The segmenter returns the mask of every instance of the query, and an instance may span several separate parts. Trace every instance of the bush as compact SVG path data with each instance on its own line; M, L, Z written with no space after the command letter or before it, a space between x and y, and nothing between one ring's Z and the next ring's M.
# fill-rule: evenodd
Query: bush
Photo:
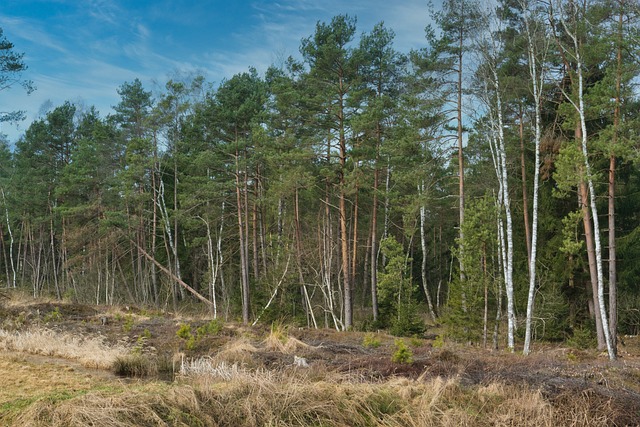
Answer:
M195 334L192 333L192 326L189 324L182 324L176 334L180 338L185 339L185 346L187 350L193 350L203 338L209 335L217 335L223 328L223 324L220 320L214 319L204 325L197 328Z
M579 349L586 349L595 348L597 345L597 340L592 328L583 326L573 329L573 335L567 341L567 345Z
M380 338L373 333L366 333L363 338L363 346L369 348L376 348L380 347L381 343Z
M410 348L409 349L403 339L396 339L395 344L396 350L392 357L392 361L395 363L404 363L409 364L413 362L413 354Z

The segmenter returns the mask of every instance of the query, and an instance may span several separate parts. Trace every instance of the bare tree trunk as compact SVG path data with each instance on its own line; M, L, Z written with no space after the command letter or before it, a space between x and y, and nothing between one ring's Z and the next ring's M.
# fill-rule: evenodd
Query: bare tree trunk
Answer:
M241 194L242 188L240 180L239 155L238 149L236 152L235 158L236 168L236 197L237 207L238 229L240 252L241 273L242 309L243 323L248 324L250 319L250 300L249 289L248 266L247 254L245 237L245 224L243 224L244 208L243 210L242 196Z
M421 272L421 279L423 292L426 298L429 311L429 313L433 321L436 321L436 316L428 286L427 275L427 245L425 233L426 213L426 209L424 199L420 206L420 232L422 253ZM423 199L425 190L424 185L424 181L418 187L419 194Z
M544 82L544 68L538 70L537 53L535 50L528 16L525 20L528 44L528 56L529 68L532 84L535 107L534 137L535 143L535 158L534 169L532 226L531 237L531 243L529 255L529 283L525 332L525 340L523 352L526 356L530 353L530 349L532 332L532 320L534 312L535 304L536 264L537 255L538 219L539 174L540 168L540 148L542 136L541 100L542 98L541 89ZM543 54L542 62L546 56L546 50Z
M353 227L352 240L351 262L350 273L350 282L354 288L355 287L356 277L357 258L358 240L358 212L359 208L358 201L358 195L359 187L356 179L355 194L355 199L353 203L354 206L353 211L353 222L352 229Z
M254 200L254 202L252 205L251 219L252 233L252 265L254 273L255 283L259 282L260 278L259 262L258 239L258 210L257 201Z
M531 262L531 257L532 247L530 225L528 201L526 171L525 151L524 140L524 114L522 106L521 104L519 107L519 129L520 151L522 185L523 203L523 214L528 261L528 266Z
M459 251L460 281L464 282L466 278L463 261L464 247L464 237L463 230L465 198L464 195L464 166L463 143L462 103L463 52L464 30L461 26L459 30L459 41L458 68L457 72L458 76L457 97L457 141L458 145L459 197ZM462 297L462 308L466 313L466 296L463 290Z
M157 137L156 133L154 131L153 140L153 164L151 176L153 197L152 196L153 209L151 243L151 248L150 253L154 258L156 255L157 231L157 226L158 216L157 212L158 200L157 175L158 166ZM159 303L159 291L157 281L156 263L151 263L151 281L154 304L157 307Z
M300 216L299 205L299 192L296 186L294 197L295 197L294 204L295 229L296 241L296 253L298 272L298 276L302 292L304 299L303 303L306 307L306 311L315 329L318 328L315 316L305 282L302 266L303 255L302 254L302 235L299 214Z
M614 128L611 143L612 148L610 157L608 191L608 235L609 257L609 326L611 337L613 353L617 355L617 326L618 322L617 309L617 274L616 235L615 212L615 180L616 158L614 151L618 142L620 127L621 113L620 109L621 105L621 89L623 69L622 58L623 31L624 19L624 11L627 0L619 0L620 11L618 19L617 48L616 56L617 60L616 77L614 119Z
M211 307L213 318L216 319L217 317L217 309L216 292L215 285L217 278L217 257L214 256L213 242L211 234L211 229L208 221L201 217L200 219L204 222L207 232L207 258L209 266L209 293L210 297L209 298L212 304Z
M377 292L377 280L378 258L377 226L378 206L378 196L379 172L376 159L376 166L374 172L373 200L372 205L371 222L371 226L370 273L372 308L374 322L377 321L379 316L379 312Z
M339 133L339 163L340 167L339 176L339 198L341 253L341 263L343 276L344 308L344 325L345 329L350 329L353 324L353 318L352 287L350 269L349 236L348 235L346 198L346 181L345 174L346 170L347 150L344 119L344 99L342 96L338 105ZM341 88L342 89L342 80L340 80Z
M14 259L13 254L14 239L11 227L9 216L8 206L7 205L5 196L4 189L0 189L1 193L2 191L3 202L5 206L5 217L8 231L10 239L9 244L9 260L10 260L12 276L11 277L11 282L8 281L7 284L14 288L16 287L16 272Z

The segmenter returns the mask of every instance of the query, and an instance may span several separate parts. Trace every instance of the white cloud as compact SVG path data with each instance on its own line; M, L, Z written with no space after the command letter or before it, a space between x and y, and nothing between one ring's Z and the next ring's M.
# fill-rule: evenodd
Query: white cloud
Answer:
M0 26L3 28L5 36L16 45L16 39L23 39L41 47L53 50L65 54L69 53L63 42L59 40L54 36L47 32L42 30L40 26L30 20L19 18L15 18L0 16Z

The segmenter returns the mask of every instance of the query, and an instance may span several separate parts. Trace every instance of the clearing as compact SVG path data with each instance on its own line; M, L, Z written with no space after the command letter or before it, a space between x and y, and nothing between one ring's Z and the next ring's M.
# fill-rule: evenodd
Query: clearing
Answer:
M529 357L446 343L431 337L402 339L407 351L399 350L400 340L383 333L339 332L327 329L316 330L282 325L249 327L233 323L224 323L201 316L173 315L130 307L107 307L14 298L0 307L0 425L15 426L261 426L265 425L294 426L453 426L514 425L547 426L571 425L580 426L640 425L640 338L627 336L615 363L596 352L539 344Z

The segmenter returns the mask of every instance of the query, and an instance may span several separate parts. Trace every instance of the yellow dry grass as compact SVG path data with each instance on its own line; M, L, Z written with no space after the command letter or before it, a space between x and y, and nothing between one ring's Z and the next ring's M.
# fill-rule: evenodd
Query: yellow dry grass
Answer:
M129 389L90 392L53 402L41 398L11 419L11 426L66 426L70 427L91 425L97 427L161 426L225 426L244 427L271 426L375 426L398 427L461 426L549 426L560 425L605 426L611 421L604 413L600 419L590 418L587 410L576 405L566 408L552 408L538 392L495 383L475 389L465 388L457 379L421 381L402 379L373 384L326 381L313 381L284 373L240 371L236 377L212 381L210 376L206 382L190 380L170 385L151 383Z
M48 329L36 329L12 332L0 329L0 350L13 351L39 355L58 357L67 359L76 360L86 367L109 369L117 357L121 357L128 353L128 349L120 345L107 345L101 336L85 338L65 333L58 332Z

